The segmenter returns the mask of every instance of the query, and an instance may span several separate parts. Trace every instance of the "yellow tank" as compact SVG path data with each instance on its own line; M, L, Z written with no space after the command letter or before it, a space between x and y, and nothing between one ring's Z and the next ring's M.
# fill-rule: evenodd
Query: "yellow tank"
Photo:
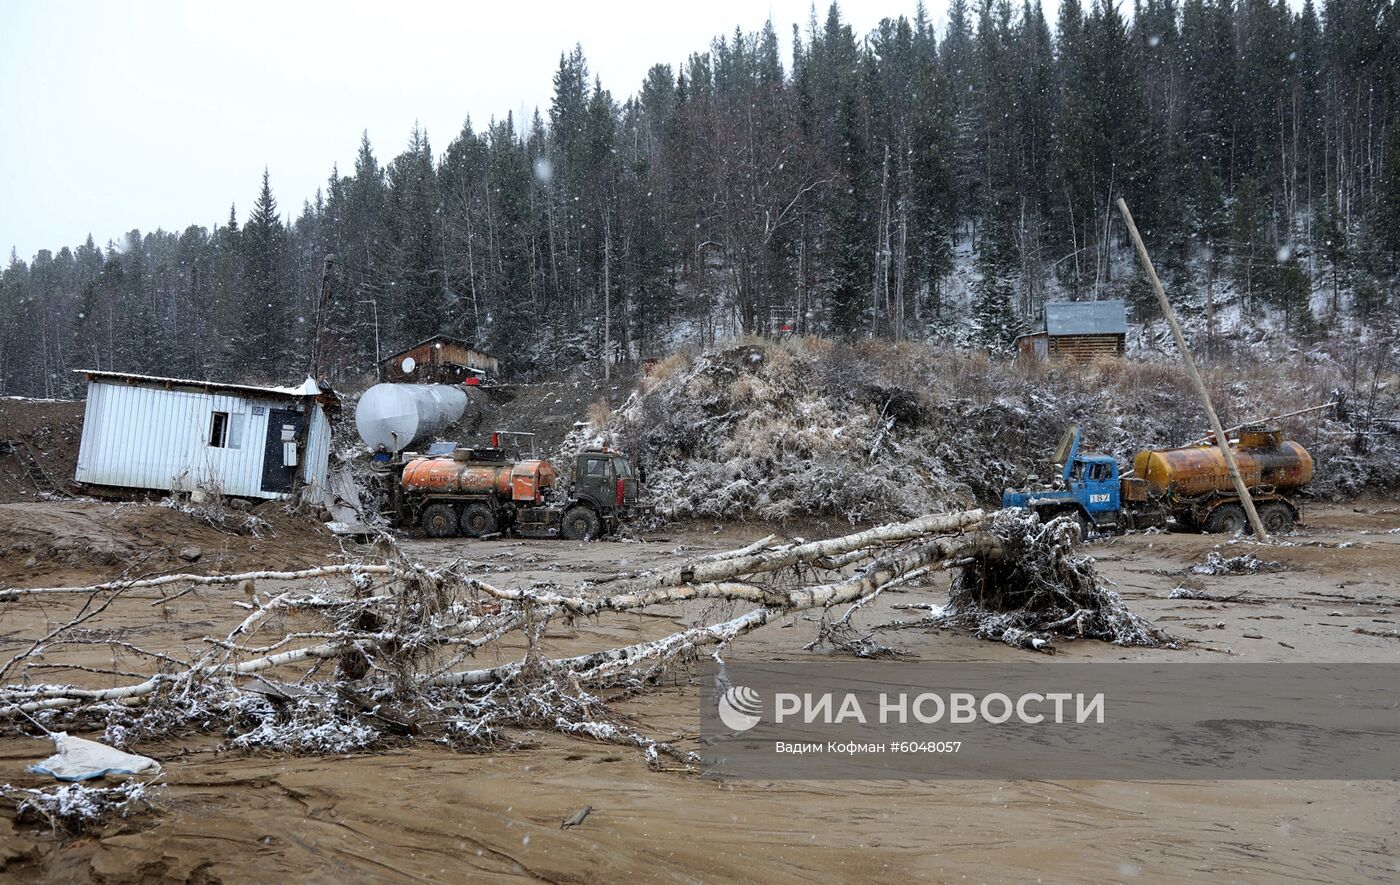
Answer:
M1192 497L1209 492L1234 493L1234 488L1223 454L1217 446L1208 444L1184 448L1141 451L1134 458L1134 475L1146 483L1153 496L1171 494ZM1298 442L1282 439L1281 430L1247 430L1231 446L1246 486L1252 489L1267 485L1281 491L1297 489L1307 484L1313 476L1313 458Z

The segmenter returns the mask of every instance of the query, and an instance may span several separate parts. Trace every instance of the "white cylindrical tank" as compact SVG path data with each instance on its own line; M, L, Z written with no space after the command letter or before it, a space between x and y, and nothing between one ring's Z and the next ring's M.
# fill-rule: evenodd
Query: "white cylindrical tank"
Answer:
M425 385L381 383L372 387L361 396L356 408L356 426L363 441L373 452L381 446L389 452L398 452L417 440L437 433L462 417L467 403L467 395L461 388L445 385Z

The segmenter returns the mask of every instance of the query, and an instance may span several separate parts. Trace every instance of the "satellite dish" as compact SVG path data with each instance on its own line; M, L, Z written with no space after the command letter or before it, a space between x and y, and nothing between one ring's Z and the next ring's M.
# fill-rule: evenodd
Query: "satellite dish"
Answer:
M404 358L401 364L401 366L403 373L408 374L412 373L416 367L416 360L411 356Z

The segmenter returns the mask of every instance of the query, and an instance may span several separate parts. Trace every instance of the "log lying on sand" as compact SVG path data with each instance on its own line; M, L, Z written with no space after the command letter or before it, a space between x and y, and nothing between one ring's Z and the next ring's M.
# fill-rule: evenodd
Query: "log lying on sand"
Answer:
M834 557L865 548L909 541L930 535L955 532L974 526L984 518L984 511L976 509L957 513L928 515L912 521L885 525L842 537L793 545L776 550L729 557L717 560L697 560L678 567L616 583L612 586L619 592L635 591L687 584L724 581L735 577L776 571L802 562Z
M866 596L928 564L972 556L995 558L1001 554L1001 543L992 535L974 534L926 542L908 551L880 558L860 574L844 581L786 591L774 591L762 599L766 606L717 624L678 632L657 640L588 654L543 662L548 667L587 673L609 664L664 659L707 645L724 644L779 617L799 611L848 603ZM541 596L536 599L541 604L558 605L583 614L625 610L654 604L701 598L752 600L752 587L718 583L593 599ZM438 676L437 684L458 685L477 685L509 679L519 671L519 662L501 666ZM515 592L495 591L502 599L522 599Z
M161 587L179 584L210 586L237 584L247 581L296 581L343 575L391 575L396 573L391 565L353 564L331 565L292 571L257 571L231 575L170 574L148 579L120 580L93 585L25 588L6 588L0 591L0 601L7 601L26 596L50 594L88 594Z
M129 741L194 729L227 732L232 746L299 752L343 752L393 740L430 738L479 749L503 745L503 728L543 728L642 748L651 762L662 754L688 760L688 755L640 734L609 712L596 690L643 691L660 675L707 652L716 657L744 634L795 613L849 606L834 627L823 613L818 639L856 655L879 647L857 633L852 615L883 591L945 568L955 572L953 617L938 626L960 626L1001 641L1034 629L1123 640L1104 624L1135 628L1145 643L1165 636L1103 595L1092 569L1073 551L1074 529L1068 521L1041 526L1033 516L987 519L978 510L929 516L830 539L771 547L771 536L726 553L693 559L682 566L607 582L569 588L498 586L469 573L467 563L429 570L399 556L380 564L223 576L179 576L77 588L40 588L20 595L103 593L109 598L130 589L186 583L191 586L318 578L326 582L304 596L288 590L260 603L226 635L204 638L205 651L186 665L164 656L145 659L154 671L144 680L101 688L51 684L16 684L0 687L0 717L21 728L34 716L55 726L107 726ZM614 614L635 617L645 610L697 601L723 603L722 613L658 639L564 657L545 657L540 644L552 619ZM64 662L44 660L92 635L67 637L61 629L6 666L28 679L32 668L59 669ZM998 589L999 597L1054 617L1054 624L1015 616L988 630L983 615L1005 617L987 592L999 582L1022 582L1029 590ZM415 728L385 731L381 707ZM495 666L469 666L482 649L494 654ZM94 618L73 621L90 631ZM505 646L511 636L525 647Z

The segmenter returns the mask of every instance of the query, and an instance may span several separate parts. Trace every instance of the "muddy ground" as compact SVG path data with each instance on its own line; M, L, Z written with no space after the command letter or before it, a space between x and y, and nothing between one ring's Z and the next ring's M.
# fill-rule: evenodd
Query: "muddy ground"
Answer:
M714 781L647 768L638 751L539 733L531 749L480 757L433 745L334 758L270 758L220 752L218 735L135 747L165 764L157 812L69 842L0 814L0 871L8 879L62 881L459 881L465 879L696 881L1058 880L1393 881L1400 873L1396 791L1393 782ZM1400 661L1400 640L1355 631L1394 632L1400 619L1400 513L1389 503L1310 510L1310 528L1269 548L1189 534L1139 534L1093 543L1091 550L1134 609L1195 642L1183 651L1127 649L1096 642L1064 643L1053 658L943 632L899 632L892 639L920 660L1038 661L1049 667L1068 661ZM467 557L498 584L577 580L677 561L700 552L730 548L767 532L765 526L666 529L646 542L408 541L407 550L425 563ZM133 595L114 607L109 627L141 645L189 652L242 619L237 588L206 590L163 604L157 591ZM604 647L670 633L700 611L555 624L546 638L550 653ZM682 679L620 706L644 732L696 749L698 688ZM815 625L799 614L736 641L728 659L803 660ZM62 604L30 598L0 607L0 656L10 657L67 611ZM9 733L0 738L0 784L41 785L25 768L50 752L48 742ZM1232 576L1184 575L1218 545L1227 556L1251 551L1287 566L1284 571ZM946 599L946 578L883 596L866 622L888 620L892 604ZM54 584L72 576L70 566L10 577L17 584ZM1182 584L1238 600L1226 603L1166 598ZM582 827L561 831L560 822L586 803L595 808ZM112 665L111 659L80 648L70 662ZM80 680L84 674L51 673L42 678Z
M0 504L0 584L22 586L84 583L118 578L129 579L152 577L168 573L228 573L262 569L268 561L297 569L319 564L340 552L342 547L325 527L310 515L293 511L285 502L271 501L242 510L231 507L195 507L167 498L163 502L110 504L86 500L54 500L23 504ZM186 560L180 555L198 550L198 559Z
M81 428L85 404L81 401L37 400L0 396L0 503L38 501L43 497L23 471L21 461L13 446L25 446L56 485L61 486L73 478L81 436Z

